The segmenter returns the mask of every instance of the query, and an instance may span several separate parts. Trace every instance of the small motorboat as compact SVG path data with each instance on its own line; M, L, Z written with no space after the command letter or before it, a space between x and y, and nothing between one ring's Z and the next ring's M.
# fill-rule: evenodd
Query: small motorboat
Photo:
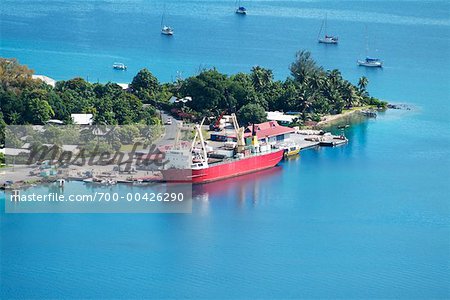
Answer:
M119 63L115 62L113 65L113 69L120 70L127 70L127 66L125 64L121 63Z
M339 129L343 129L348 128L351 126L347 124L344 125L340 125L336 127Z
M279 147L277 148L285 150L284 151L284 156L285 158L293 156L298 155L301 149L302 148L298 145L293 143L285 144L284 143L277 146Z

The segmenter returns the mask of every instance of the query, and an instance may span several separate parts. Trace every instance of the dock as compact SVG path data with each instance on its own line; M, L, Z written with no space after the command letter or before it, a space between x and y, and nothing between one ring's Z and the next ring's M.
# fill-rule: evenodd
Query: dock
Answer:
M325 133L322 131L316 131L312 130L302 131L301 130L294 133L295 134L291 134L290 139L292 142L299 146L301 150L310 148L320 146L332 147L342 145L347 143L348 139L343 136L339 136L333 135L329 133Z

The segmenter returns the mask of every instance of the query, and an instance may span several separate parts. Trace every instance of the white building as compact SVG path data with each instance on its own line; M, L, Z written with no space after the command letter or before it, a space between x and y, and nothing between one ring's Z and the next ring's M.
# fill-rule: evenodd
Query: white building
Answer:
M280 124L285 125L292 123L294 119L298 118L298 116L292 115L287 115L282 112L276 111L270 111L268 112L267 113L267 119L270 121L276 121Z
M75 125L92 125L93 123L93 114L71 114L71 117Z
M43 75L32 75L33 80L34 79L37 79L42 81L47 84L55 88L56 82L57 81L47 76Z

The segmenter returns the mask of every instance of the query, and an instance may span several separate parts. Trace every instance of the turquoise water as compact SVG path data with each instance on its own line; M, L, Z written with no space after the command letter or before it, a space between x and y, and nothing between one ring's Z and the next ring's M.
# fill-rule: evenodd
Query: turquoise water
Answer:
M248 1L249 15L241 19L233 14L233 1L199 1L167 2L168 19L177 32L172 40L160 36L158 27L163 3L144 1L3 1L1 10L1 56L16 57L39 72L60 80L80 75L91 80L127 82L144 65L163 80L170 80L180 70L186 76L195 73L200 66L216 66L223 72L245 71L257 64L273 68L277 78L283 78L296 49L307 48L327 68L340 68L345 76L355 81L362 74L369 78L371 93L393 102L410 103L412 110L391 110L372 120L356 124L345 131L351 142L344 147L304 150L300 158L284 162L276 169L194 188L193 214L87 214L13 215L2 212L0 216L1 267L0 298L113 297L117 298L166 297L230 297L387 298L450 298L450 203L449 199L450 141L449 121L450 113L449 3L445 1ZM364 51L364 28L366 24L371 37L371 49L386 61L384 70L368 70L356 67L355 61ZM329 27L341 37L338 47L323 47L315 42L322 16L328 11ZM110 67L114 61L122 61L129 65L128 72L114 72ZM89 191L82 183L71 183L70 189ZM124 193L131 187L120 186Z

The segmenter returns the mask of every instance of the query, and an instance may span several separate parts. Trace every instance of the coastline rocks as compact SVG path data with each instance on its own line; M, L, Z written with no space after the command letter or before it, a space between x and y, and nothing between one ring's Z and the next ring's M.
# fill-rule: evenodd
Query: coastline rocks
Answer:
M411 110L411 107L409 105L405 104L389 104L388 103L387 108L392 109L396 109Z

